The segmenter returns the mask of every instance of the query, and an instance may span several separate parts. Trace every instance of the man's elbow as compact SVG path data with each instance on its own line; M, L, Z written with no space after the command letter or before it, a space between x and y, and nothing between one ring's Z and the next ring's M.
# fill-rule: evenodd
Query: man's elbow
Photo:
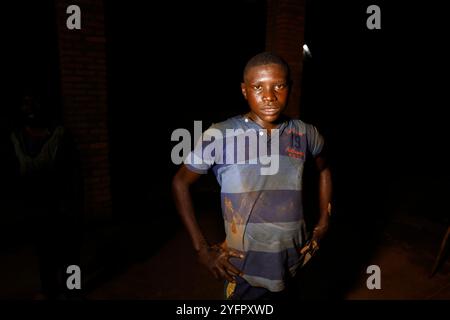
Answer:
M180 169L174 176L172 179L172 192L175 193L178 191L188 189L189 187L189 183L186 178L182 171L182 169Z
M176 173L172 179L172 183L171 185L172 189L172 193L174 194L182 187L183 183L181 177L180 178L179 173Z
M323 167L319 168L319 172L322 174L329 175L331 176L331 170L330 168L326 163Z
M319 174L321 178L331 182L332 176L330 168L327 166L324 167L319 169Z

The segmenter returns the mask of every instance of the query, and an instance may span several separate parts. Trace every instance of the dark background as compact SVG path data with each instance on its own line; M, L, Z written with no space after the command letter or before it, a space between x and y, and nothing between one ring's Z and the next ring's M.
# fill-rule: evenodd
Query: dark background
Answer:
M440 223L448 223L448 210L445 202L448 185L447 133L444 112L449 100L445 95L446 76L448 69L444 9L436 4L377 1L382 11L382 30L367 30L365 9L371 2L350 3L326 1L306 1L305 40L311 50L312 58L304 58L300 118L319 127L330 144L330 158L335 184L335 218L339 232L333 239L344 241L358 240L359 249L366 247L369 254L383 225L387 223L394 208L404 205L408 206L412 215L424 216ZM203 120L203 127L246 111L246 106L240 92L241 72L248 58L265 49L266 1L248 0L237 2L224 1L204 2L142 2L105 1L105 27L106 37L109 162L111 171L112 215L104 224L116 224L123 228L137 228L130 243L135 254L146 257L157 251L160 245L181 227L173 207L170 192L170 181L177 168L170 160L170 152L175 143L170 141L171 132L178 127L193 130L193 120ZM2 20L4 64L3 80L4 103L1 120L2 139L13 124L13 115L21 90L30 84L36 84L46 92L48 101L54 110L54 118L62 121L63 98L59 86L58 51L54 15L55 7L48 1L25 3L8 3ZM201 206L218 208L218 187L210 174L195 190ZM151 251L146 251L146 240L156 243ZM402 203L411 189L415 196Z
M171 143L171 133L178 128L185 128L193 132L194 120L202 120L204 130L213 122L220 121L245 110L245 105L240 92L241 73L247 59L257 52L263 51L265 43L265 2L245 1L241 3L229 4L225 2L210 3L179 3L176 10L172 10L173 3L145 6L141 11L132 6L123 7L120 3L107 2L106 10L107 35L109 42L108 53L110 96L111 158L115 180L112 187L118 206L136 205L135 214L142 215L143 201L148 202L147 197L163 202L164 209L170 207L169 184L175 168L170 159L171 149L177 142ZM138 156L130 156L136 152Z
M362 1L358 5L337 3L326 1L307 2L305 37L314 57L306 60L303 81L303 104L300 108L301 118L317 125L324 133L332 149L331 155L338 185L336 189L338 201L347 206L345 216L383 204L390 179L394 177L406 177L426 192L434 180L447 172L445 168L445 135L442 115L444 110L443 89L444 82L439 80L446 67L443 20L439 18L439 7L417 5L410 2L396 5L382 2L382 30L369 30L365 27L367 2ZM137 7L107 4L107 29L110 41L108 52L110 72L110 117L113 168L117 175L116 192L124 197L127 191L136 195L129 186L145 184L148 178L158 174L163 185L153 184L152 195L167 189L165 171L170 175L174 169L169 160L170 149L176 144L169 142L171 132L176 128L193 129L193 120L202 120L204 127L246 110L240 91L241 71L247 59L255 53L264 50L265 7L263 1L245 1L238 4L217 3L208 5L191 3L179 6L177 11L170 10L171 5L150 6L137 11ZM136 150L140 150L138 158L129 156ZM131 170L138 170L144 174L136 174ZM437 210L428 214L442 214Z

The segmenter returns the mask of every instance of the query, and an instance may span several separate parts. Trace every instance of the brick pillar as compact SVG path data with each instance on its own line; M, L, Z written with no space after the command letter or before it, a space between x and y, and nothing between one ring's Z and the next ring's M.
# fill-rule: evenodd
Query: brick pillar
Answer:
M295 118L299 117L300 111L301 80L304 36L304 26L305 0L267 0L267 19L266 42L266 50L275 52L282 56L290 65L291 75L293 82L288 106L285 112L287 115Z
M65 126L72 132L80 150L85 182L85 208L86 218L90 220L102 219L111 215L110 171L108 156L109 152L107 118L107 98L106 57L103 0L78 0L74 1L56 0L57 27L60 65L61 91L63 108L62 115ZM81 10L81 30L69 30L66 26L66 21L69 16L66 12L67 7L73 4L78 5Z

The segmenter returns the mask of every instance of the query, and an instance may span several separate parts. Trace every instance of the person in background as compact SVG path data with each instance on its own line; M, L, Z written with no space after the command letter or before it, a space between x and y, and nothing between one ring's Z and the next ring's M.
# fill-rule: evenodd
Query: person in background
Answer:
M8 168L4 168L8 176L10 201L8 214L13 214L21 217L21 228L33 244L38 260L41 289L36 295L35 299L65 299L74 296L79 296L79 292L68 290L66 283L68 265L80 265L80 253L82 233L83 183L82 179L80 158L73 138L63 126L54 123L51 110L48 104L39 93L29 90L22 96L16 123L9 137L9 146L4 146L9 152Z

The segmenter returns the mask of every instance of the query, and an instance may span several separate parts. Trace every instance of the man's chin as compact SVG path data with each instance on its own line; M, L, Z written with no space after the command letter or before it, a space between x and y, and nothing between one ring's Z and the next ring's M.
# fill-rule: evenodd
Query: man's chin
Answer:
M260 117L264 122L271 123L276 123L279 119L281 115L281 113L276 113L268 115L266 114L260 116L262 117Z

